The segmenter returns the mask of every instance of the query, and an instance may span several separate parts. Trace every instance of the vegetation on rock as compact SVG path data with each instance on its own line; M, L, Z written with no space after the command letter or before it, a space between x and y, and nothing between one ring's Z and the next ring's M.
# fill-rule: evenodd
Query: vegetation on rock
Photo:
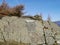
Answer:
M12 8L8 6L8 4L4 1L6 0L3 0L2 4L0 6L0 18L4 16L18 16L19 17L23 15L22 9L23 11L24 7L23 5L18 5Z

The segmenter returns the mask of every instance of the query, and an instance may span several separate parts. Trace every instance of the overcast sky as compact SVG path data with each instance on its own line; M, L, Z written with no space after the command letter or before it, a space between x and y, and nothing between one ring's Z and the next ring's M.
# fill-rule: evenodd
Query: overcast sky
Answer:
M15 6L19 4L23 4L25 7L24 13L25 11L27 15L33 15L42 13L43 19L46 20L48 16L48 13L51 17L51 20L54 21L60 21L60 0L6 0L7 3L11 6ZM0 0L0 5L2 2L2 0Z

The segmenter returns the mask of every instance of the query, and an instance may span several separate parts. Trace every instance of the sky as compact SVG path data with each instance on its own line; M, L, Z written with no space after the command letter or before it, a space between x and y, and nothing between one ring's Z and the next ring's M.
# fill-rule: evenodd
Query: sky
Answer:
M9 4L8 5L13 7L14 6L21 4L23 4L25 8L24 11L26 15L32 15L32 16L36 14L40 14L41 13L44 20L47 20L48 15L50 15L52 21L60 21L60 0L7 0L5 1ZM0 5L2 2L2 0L0 0Z

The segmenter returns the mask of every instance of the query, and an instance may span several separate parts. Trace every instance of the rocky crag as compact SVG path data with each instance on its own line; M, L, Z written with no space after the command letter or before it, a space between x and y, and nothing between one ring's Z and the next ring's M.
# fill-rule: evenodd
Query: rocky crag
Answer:
M56 24L49 21L50 22L46 21L39 20L35 20L28 18L21 18L23 17L19 18L14 16L10 17L6 16L1 19L0 20L0 45L60 45L60 27L56 25Z

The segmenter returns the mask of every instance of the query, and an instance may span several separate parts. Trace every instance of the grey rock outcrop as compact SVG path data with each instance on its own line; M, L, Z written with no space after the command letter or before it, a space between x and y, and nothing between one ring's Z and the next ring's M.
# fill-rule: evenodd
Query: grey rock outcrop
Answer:
M47 21L43 21L43 25L41 21L29 19L27 17L26 19L22 18L14 17L15 16L10 17L6 16L7 17L2 17L4 18L0 19L0 42L9 42L9 43L14 41L19 43L19 45L21 45L21 42L27 45L31 44L32 45L42 44L43 45L51 45L55 44L55 40L58 44L60 41L60 27L58 26L54 23L50 22L50 26L49 23ZM23 45L23 44L22 43L22 45Z

